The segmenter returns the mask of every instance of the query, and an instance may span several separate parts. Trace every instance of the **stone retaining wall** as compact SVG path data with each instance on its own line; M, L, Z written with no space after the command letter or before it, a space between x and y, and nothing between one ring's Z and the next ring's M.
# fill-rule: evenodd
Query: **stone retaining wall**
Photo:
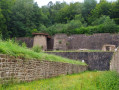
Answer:
M105 70L109 70L110 68L110 61L112 58L113 52L48 52L46 53L58 55L63 57L75 60L79 60L82 61L83 60L88 64L89 68L87 69L92 70L100 70L104 71Z
M86 70L87 70L87 66L76 65L72 64L57 62L48 61L32 60L34 59L29 60L19 59L17 57L17 59L13 57L10 57L6 55L0 55L0 79L7 80L11 79L9 78L14 78L19 80L22 81L29 81L36 80L44 78L48 78L58 76L64 74L64 75L69 74L77 73L82 72Z

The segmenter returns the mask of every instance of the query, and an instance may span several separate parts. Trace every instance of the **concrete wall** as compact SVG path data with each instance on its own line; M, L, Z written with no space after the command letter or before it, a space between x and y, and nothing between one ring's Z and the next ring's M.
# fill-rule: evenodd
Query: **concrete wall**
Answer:
M6 55L0 55L0 81L1 79L5 81L6 81L10 79L10 78L14 78L21 81L29 81L36 80L44 78L48 78L58 76L64 74L64 75L69 74L77 73L82 72L86 70L87 70L87 66L84 66L72 64L57 62L44 61L36 60L30 59L32 60L27 60L19 59L14 57L10 57Z
M36 46L43 47L43 50L47 50L47 40L46 36L42 35L35 35L34 38L33 46Z
M119 47L116 52L115 52L113 56L110 64L112 64L110 66L110 70L115 71L117 71L119 74Z
M112 57L113 53L114 52L48 52L49 54L53 54L58 55L63 57L72 59L76 60L80 60L80 61L84 60L88 65L89 66L89 70L103 70L101 71L105 70L109 70L110 66L110 61Z

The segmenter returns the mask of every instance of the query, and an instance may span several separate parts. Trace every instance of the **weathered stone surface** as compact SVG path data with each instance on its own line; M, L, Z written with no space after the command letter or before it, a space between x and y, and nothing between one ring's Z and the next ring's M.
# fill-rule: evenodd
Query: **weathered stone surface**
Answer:
M68 37L66 34L56 34L53 39L54 39L54 48L52 49L57 50L67 50L67 45L68 41L67 43Z
M119 46L119 34L115 34L103 33L97 33L99 34L87 35L84 34L80 35L72 35L68 37L68 43L69 41L68 49L71 49L75 50L80 49L94 49L101 50L103 46L103 45L107 44L114 45L117 47Z
M119 74L119 47L116 52L114 54L111 61L110 66L110 70L115 71L117 71Z
M52 38L47 40L47 41L47 45L44 44L45 41L46 43L46 41L43 37L39 38L42 40L39 42L37 43L41 43L41 45L45 45L46 46L48 47L48 50L53 50L51 49L57 50L55 49L64 50L71 50L86 49L94 49L101 50L103 46L103 45L107 44L114 45L117 47L119 46L119 34L115 34L103 33L97 33L99 34L88 35L82 34L78 35L74 35L68 36L64 34L57 34L53 37L50 37ZM18 38L15 40L24 42L28 45L26 46L31 48L32 47L33 47L34 38L29 38L26 37L22 38Z
M89 67L88 66L89 70L101 70L103 71L104 70L109 70L110 66L110 61L112 57L113 53L114 52L48 52L46 53L58 55L63 57L72 59L77 60L83 61L83 60L87 63Z
M44 78L48 78L58 76L64 74L64 75L69 74L77 73L82 72L86 70L87 70L87 66L76 65L72 64L58 62L44 61L36 60L30 59L32 60L26 60L26 61L21 59L15 58L17 59L13 59L13 57L6 56L8 57L6 58L5 59L6 55L0 55L1 56L0 59L0 79L7 80L10 78L14 78L21 81L29 81L36 80Z
M35 35L34 38L33 46L37 46L42 47L43 50L47 50L47 37L44 35Z

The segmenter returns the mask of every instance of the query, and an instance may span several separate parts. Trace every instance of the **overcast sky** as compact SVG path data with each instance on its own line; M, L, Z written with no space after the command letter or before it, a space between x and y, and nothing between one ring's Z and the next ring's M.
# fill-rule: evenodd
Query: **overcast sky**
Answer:
M44 5L46 5L51 1L54 3L57 1L63 2L64 1L68 3L73 2L78 2L76 1L81 2L85 1L83 0L35 0L35 2L37 2L40 7ZM117 1L115 0L107 0L110 1ZM99 2L101 0L96 0Z

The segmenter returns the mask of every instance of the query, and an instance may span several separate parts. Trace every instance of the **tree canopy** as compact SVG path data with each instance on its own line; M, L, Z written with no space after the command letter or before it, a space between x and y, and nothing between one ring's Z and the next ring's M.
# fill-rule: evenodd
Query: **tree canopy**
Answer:
M58 2L54 3L51 1L46 5L41 7L39 7L37 3L32 0L0 0L0 35L1 33L3 39L11 38L16 37L23 37L32 36L32 33L35 32L42 32L47 33L51 35L53 35L57 33L76 34L84 34L103 33L115 33L119 32L119 27L118 29L119 21L119 0L118 0L114 2L109 2L105 0L100 0L100 2L98 4L96 0L84 0L84 2L82 3L78 2L67 4L66 2L62 2L56 1Z

